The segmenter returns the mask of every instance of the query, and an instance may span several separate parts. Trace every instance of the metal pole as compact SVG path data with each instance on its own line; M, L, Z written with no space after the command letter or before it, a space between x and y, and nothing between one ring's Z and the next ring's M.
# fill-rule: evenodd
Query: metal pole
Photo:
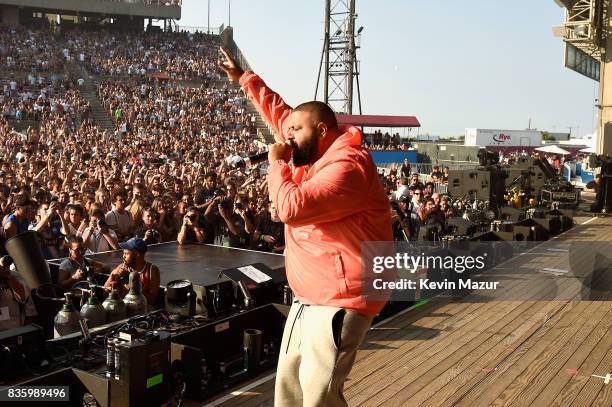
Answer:
M231 26L231 0L228 0L228 26Z
M347 89L346 90L347 97L346 114L352 114L353 96L354 65L355 59L355 37L354 29L355 17L355 0L351 0L347 32L346 34L349 40L348 60L345 60L345 64L348 65Z
M210 34L210 0L208 0L208 4L207 23L207 34Z
M359 73L360 75L359 70L357 66L357 62L356 55L355 56L355 62L356 75L355 73L357 87L358 101L359 110L359 114L362 115L362 110L361 97L360 90Z
M328 39L324 38L323 49L322 49L320 62L315 91L314 100L317 100L318 88L320 81L321 72L322 72L323 61L325 53L326 46L327 40Z
M325 26L324 49L325 75L324 86L324 102L329 105L329 51L330 29L330 20L331 0L326 0L325 17Z

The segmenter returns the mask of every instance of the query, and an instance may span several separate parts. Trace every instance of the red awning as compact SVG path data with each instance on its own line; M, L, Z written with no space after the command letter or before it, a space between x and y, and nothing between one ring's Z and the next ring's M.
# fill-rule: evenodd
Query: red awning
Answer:
M350 124L355 126L374 127L394 127L398 128L405 127L420 127L420 123L415 116L395 116L373 115L336 115L339 124Z

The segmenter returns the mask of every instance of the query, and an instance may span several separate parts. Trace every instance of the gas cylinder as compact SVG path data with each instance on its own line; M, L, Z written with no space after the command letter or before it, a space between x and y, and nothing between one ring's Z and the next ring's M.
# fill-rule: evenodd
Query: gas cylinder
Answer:
M127 317L127 313L126 306L123 300L121 299L116 287L117 282L113 282L112 289L110 293L102 305L106 312L106 318L107 322L114 322Z
M104 324L106 321L106 312L104 308L97 299L95 295L95 286L90 286L90 295L87 303L82 306L80 312L81 317L86 320L89 328L95 327Z
M128 294L124 297L123 302L124 300L127 309L127 313L128 317L139 315L146 313L147 309L147 301L146 297L142 294L140 276L137 271L132 271L129 276L129 284L130 288Z
M54 320L54 324L56 336L61 336L70 334L79 331L79 321L81 318L79 313L75 309L70 299L71 293L65 293L65 300L64 304L62 308L56 315Z

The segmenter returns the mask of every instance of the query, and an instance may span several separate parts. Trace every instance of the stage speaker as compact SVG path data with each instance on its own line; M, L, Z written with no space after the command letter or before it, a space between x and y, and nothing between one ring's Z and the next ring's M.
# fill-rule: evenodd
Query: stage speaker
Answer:
M442 226L436 223L434 224L420 226L417 237L417 241L433 241L440 237L442 230Z
M459 198L463 196L462 191L463 175L463 171L456 170L458 171L453 171L449 173L448 186L447 185L449 195L455 198Z
M196 314L206 314L212 317L230 310L233 308L236 300L234 289L231 281L221 281L221 282L205 286L194 284L193 289L196 294Z
M515 241L521 242L526 241L534 241L531 229L529 226L516 226L516 224L513 228L512 236L512 240Z
M535 222L546 230L551 235L558 235L561 231L561 221L558 217L552 216L548 216L543 218L533 218L534 222Z
M240 282L244 283L244 287L248 290L250 295L256 306L272 303L282 303L283 299L283 289L287 282L287 278L284 269L280 270L273 270L263 263L254 263L249 265L223 270L223 275L231 280L234 284L234 290L236 298L240 298L240 302L244 302L244 297L238 286Z
M466 236L474 234L476 230L476 225L472 222L468 220L461 217L453 217L447 221L447 226L450 230L450 234L457 236Z
M51 278L48 265L43 256L36 233L33 230L17 235L7 240L5 245L7 252L12 258L17 270L27 285L29 289L35 289L42 285L51 283Z
M466 195L473 199L489 200L491 193L491 172L488 170L483 170L473 169L471 170L460 170L454 171L449 175L448 191L451 196L456 198L466 196Z
M533 166L535 167L530 167L529 172L530 170L529 186L532 196L537 196L540 192L549 177L545 173L539 166Z
M513 228L513 232L515 237L515 240L520 241L544 241L549 239L550 233L540 225L532 219L526 219L515 224Z
M517 167L512 166L504 170L507 176L504 181L504 186L507 190L511 185L518 186L524 185L526 179L528 179L528 175L523 175L527 172L525 170ZM511 183L516 180L514 184Z
M501 220L506 221L518 222L526 218L526 214L524 210L519 209L508 206L501 207Z
M499 238L499 240L507 241L511 241L515 240L514 238L514 234L513 232L503 231L498 231L494 232L490 232L492 233Z

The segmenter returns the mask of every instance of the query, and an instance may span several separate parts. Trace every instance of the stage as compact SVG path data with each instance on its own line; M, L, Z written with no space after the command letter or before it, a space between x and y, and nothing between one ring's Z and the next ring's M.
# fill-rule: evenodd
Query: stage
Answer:
M538 300L537 292L542 288L528 280L516 278L512 287L526 294L513 301L487 301L474 292L460 299L439 297L423 302L372 327L358 352L355 364L345 385L345 395L349 406L485 406L494 405L571 406L612 406L612 383L608 383L612 368L612 295L601 292L587 300L578 297L573 300ZM513 271L528 265L535 267L557 267L567 260L565 252L547 250L549 245L571 242L612 242L612 217L575 218L577 226L545 243L528 255L514 257L503 265L506 270ZM232 389L203 405L208 406L273 406L275 371L270 371L244 385ZM608 288L612 287L608 270L604 276ZM569 280L561 286L567 294L571 284Z
M229 248L215 245L180 245L176 242L148 245L146 259L160 269L160 285L164 286L171 281L181 279L187 279L198 285L206 286L231 280L221 274L225 270L257 263L262 263L270 269L277 272L284 272L284 256L280 255L249 250ZM122 250L118 250L86 256L87 258L99 261L114 268L114 267L122 262ZM48 261L53 278L56 274L59 266L63 259L54 259Z

